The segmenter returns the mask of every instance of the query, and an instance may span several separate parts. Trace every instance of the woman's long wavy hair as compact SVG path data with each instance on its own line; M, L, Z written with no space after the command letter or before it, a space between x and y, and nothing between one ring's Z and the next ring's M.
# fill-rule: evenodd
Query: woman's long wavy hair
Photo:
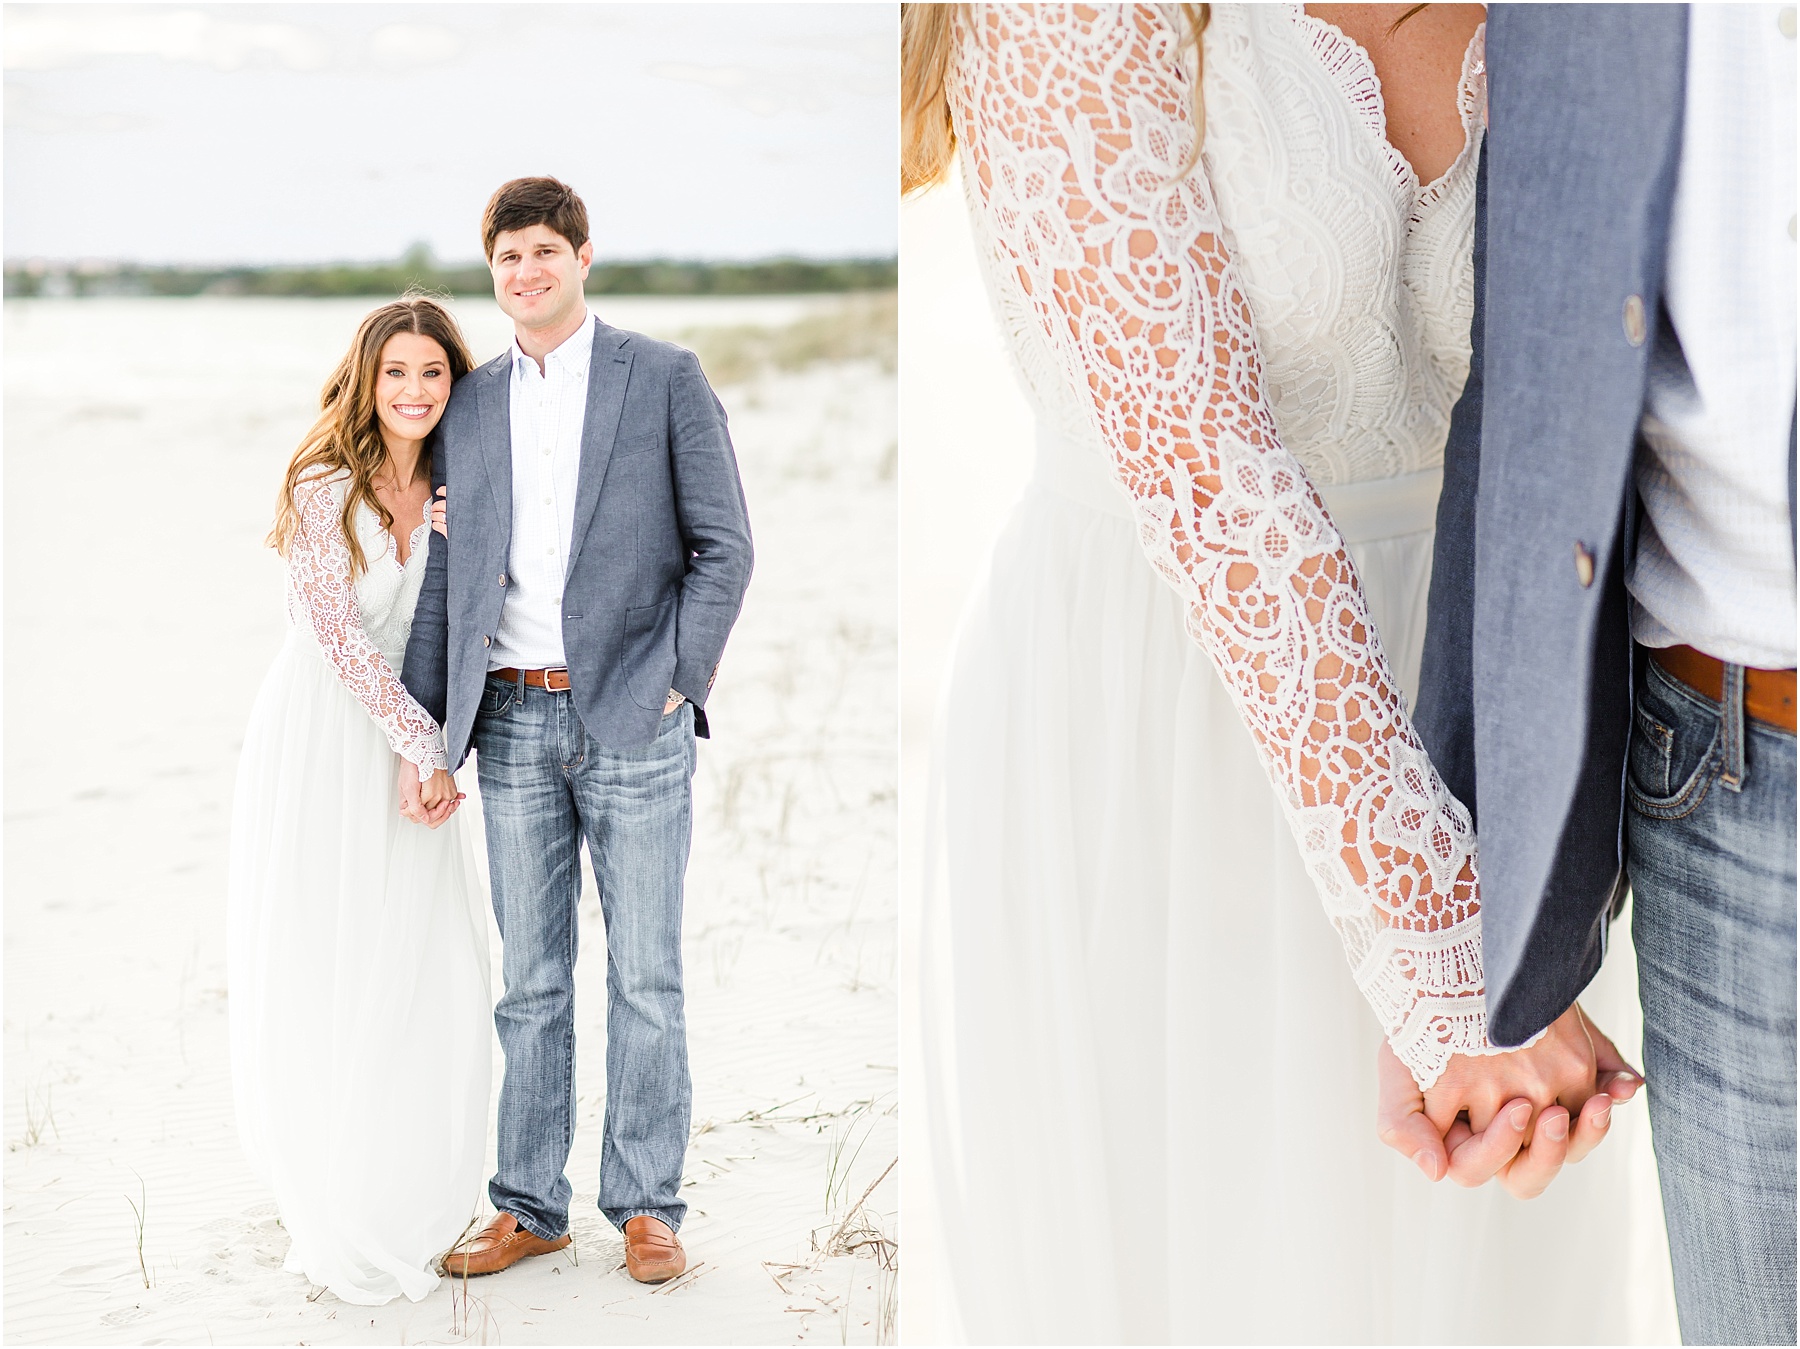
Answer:
M901 186L903 196L935 185L945 180L956 148L945 88L959 5L947 3L903 3L902 8L901 110L902 114ZM1208 4L1181 4L1180 8L1188 24L1188 38L1199 55L1201 37L1209 18ZM1196 128L1203 134L1204 112L1197 76L1193 88ZM1184 173L1198 160L1200 135Z
M366 570L367 562L356 536L353 517L359 504L369 505L385 528L391 528L394 516L378 501L373 482L389 459L377 414L375 392L382 351L390 337L403 332L431 338L443 348L453 381L471 370L473 362L457 323L440 304L425 296L410 294L365 316L348 351L323 386L320 415L290 460L279 494L275 522L266 542L286 557L299 523L296 492L301 483L342 470L349 474L341 521L350 556L352 578ZM433 433L424 446L417 472L429 475Z

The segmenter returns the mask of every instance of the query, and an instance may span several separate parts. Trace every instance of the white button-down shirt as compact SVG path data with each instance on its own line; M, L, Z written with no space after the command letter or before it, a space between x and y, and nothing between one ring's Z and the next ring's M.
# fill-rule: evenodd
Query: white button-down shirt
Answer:
M1796 393L1795 247L1796 69L1793 6L1776 4L1691 4L1683 143L1673 206L1663 294L1674 335L1662 330L1652 358L1636 479L1644 507L1635 562L1628 578L1633 636L1648 647L1688 644L1723 661L1765 668L1792 668L1796 654L1796 596L1788 466Z
M590 312L580 329L545 356L543 369L514 342L509 395L512 467L512 535L501 618L489 655L489 668L544 669L566 665L561 624L563 591L572 545L575 502L596 323Z

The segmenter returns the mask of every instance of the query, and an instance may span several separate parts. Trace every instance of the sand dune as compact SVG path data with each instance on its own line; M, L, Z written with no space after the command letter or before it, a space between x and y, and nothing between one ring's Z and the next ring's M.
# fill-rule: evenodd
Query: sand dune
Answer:
M719 391L731 414L756 533L758 572L711 705L716 738L701 748L685 942L696 1123L686 1174L688 1277L654 1293L624 1275L620 1240L594 1209L603 1096L604 947L597 902L583 896L573 1247L498 1276L374 1310L348 1306L279 1269L287 1237L236 1145L227 1071L223 938L225 852L236 751L249 705L283 629L279 561L260 545L278 472L364 305L359 302L201 301L7 302L6 669L5 1335L24 1343L891 1342L898 1171L850 1211L897 1155L895 868L895 375L878 342L835 362L803 340L736 352L743 378ZM610 322L688 340L702 350L727 330L891 326L891 305L823 300L617 302L596 307ZM500 349L505 323L490 305L460 307L479 357Z

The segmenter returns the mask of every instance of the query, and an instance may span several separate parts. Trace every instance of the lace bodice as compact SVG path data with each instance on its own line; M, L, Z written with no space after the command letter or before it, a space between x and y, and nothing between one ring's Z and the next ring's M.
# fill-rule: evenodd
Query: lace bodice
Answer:
M316 649L383 730L395 752L417 766L421 782L449 764L440 727L406 690L398 678L424 573L430 539L429 512L411 535L408 560L400 565L394 540L371 509L362 506L355 516L357 537L368 565L352 584L349 553L341 527L343 475L303 482L297 490L300 522L287 557L287 604L290 624L298 639Z
M986 281L1031 402L1064 438L1108 457L1133 504L1146 553L1188 604L1190 632L1212 657L1255 739L1354 971L1396 1051L1424 1087L1456 1052L1487 1053L1475 845L1469 814L1444 788L1414 732L1368 614L1354 565L1308 476L1328 484L1407 472L1440 462L1449 413L1467 371L1474 150L1467 148L1444 178L1424 190L1386 138L1377 81L1363 49L1294 6L1216 6L1205 39L1206 136L1200 164L1184 174L1195 136L1185 22L1172 6L977 5L963 11L947 86ZM1482 95L1479 34L1466 60L1461 109L1472 138L1478 132Z

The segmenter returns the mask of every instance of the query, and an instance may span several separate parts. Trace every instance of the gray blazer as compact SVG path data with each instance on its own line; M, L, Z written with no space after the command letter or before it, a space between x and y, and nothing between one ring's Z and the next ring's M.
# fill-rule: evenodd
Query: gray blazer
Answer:
M1634 682L1623 574L1635 537L1636 499L1631 470L1660 298L1681 130L1686 60L1686 5L1506 5L1488 9L1489 126L1478 184L1472 370L1448 434L1416 725L1447 785L1477 815L1490 1035L1500 1044L1519 1044L1566 1009L1600 966L1609 918L1623 897L1624 772Z
M587 733L609 750L642 747L655 737L670 688L695 705L698 733L706 734L704 710L711 680L741 606L752 568L752 545L743 493L725 414L691 351L599 323L594 340L563 608L563 641L575 705ZM402 683L444 727L451 763L465 759L504 601L513 515L509 351L459 379L435 435L433 486L449 485L449 539L434 538L404 660Z

